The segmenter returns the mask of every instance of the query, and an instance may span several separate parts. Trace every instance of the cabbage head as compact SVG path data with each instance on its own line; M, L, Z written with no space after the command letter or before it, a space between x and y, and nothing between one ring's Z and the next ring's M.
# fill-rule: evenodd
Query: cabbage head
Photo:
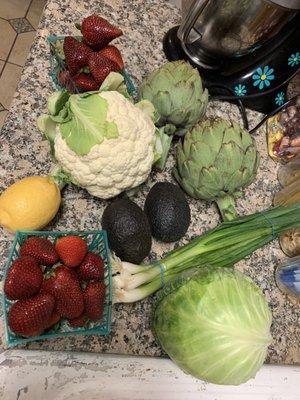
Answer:
M261 291L251 279L236 271L219 269L212 271L203 270L199 273L172 283L160 292L154 313L153 322L154 333L163 348L169 356L181 369L197 378L216 384L231 385L238 385L254 377L262 365L266 356L267 348L271 341L270 329L272 317L266 301Z

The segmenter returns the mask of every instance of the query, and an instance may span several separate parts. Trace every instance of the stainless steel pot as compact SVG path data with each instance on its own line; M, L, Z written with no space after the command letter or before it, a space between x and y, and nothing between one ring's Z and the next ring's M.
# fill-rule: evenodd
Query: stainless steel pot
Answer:
M197 64L206 68L214 68L219 64L218 60L234 56L242 56L250 53L260 47L277 34L286 23L293 18L300 7L300 0L278 0L274 1L266 0L182 0L183 18L181 25L178 31L178 36L184 50L191 59Z

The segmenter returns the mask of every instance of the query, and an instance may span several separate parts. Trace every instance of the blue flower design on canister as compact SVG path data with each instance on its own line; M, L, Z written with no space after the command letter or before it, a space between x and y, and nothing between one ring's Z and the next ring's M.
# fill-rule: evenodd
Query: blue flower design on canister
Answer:
M247 94L246 86L241 84L238 84L238 85L234 87L234 91L237 96L245 96L246 92Z
M298 52L294 53L296 54L291 54L291 55L288 59L288 65L293 67L299 64L300 62L300 53Z
M275 100L275 104L279 106L280 106L284 103L285 97L285 96L284 92L280 92L276 95Z
M265 86L268 87L270 86L270 81L274 80L275 76L273 73L274 73L274 69L269 67L270 66L264 66L263 68L259 67L256 71L256 73L252 75L253 81L254 79L253 85L258 87L261 91Z

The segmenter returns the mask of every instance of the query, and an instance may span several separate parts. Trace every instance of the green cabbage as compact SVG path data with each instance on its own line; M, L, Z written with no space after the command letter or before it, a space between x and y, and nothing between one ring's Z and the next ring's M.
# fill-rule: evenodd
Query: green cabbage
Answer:
M254 377L265 360L267 348L271 341L270 328L272 318L267 303L260 290L251 280L237 271L217 269L213 271L205 270L201 272L174 282L161 291L154 311L153 326L154 333L165 351L176 364L186 372L200 379L218 384L233 385L238 385Z

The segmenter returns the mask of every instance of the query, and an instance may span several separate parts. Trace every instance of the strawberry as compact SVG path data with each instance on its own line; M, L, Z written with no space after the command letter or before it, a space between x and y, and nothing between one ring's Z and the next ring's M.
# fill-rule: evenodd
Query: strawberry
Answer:
M84 290L83 294L84 298L84 304L86 316L91 320L97 320L101 319L103 313L105 297L106 288L104 282L90 282Z
M73 80L76 86L80 91L84 92L91 91L95 91L99 89L99 84L97 84L93 77L84 73L81 73L74 77Z
M118 65L120 70L124 69L124 64L120 51L115 46L111 45L108 46L100 50L98 53L99 54L113 61Z
M40 335L45 329L54 309L55 304L55 300L53 296L49 294L39 294L29 299L20 300L12 305L8 314L8 323L12 332L18 335L27 337Z
M70 80L71 76L70 77L70 72L67 70L62 70L64 71L60 71L57 75L58 82L61 86L66 87Z
M119 67L118 64L111 60L105 57L98 53L91 53L88 59L88 66L94 79L99 85L102 84L105 79L109 74L109 73L114 71L115 72L119 71Z
M104 263L102 257L94 253L90 252L88 252L83 261L80 265L77 271L80 280L84 281L89 279L96 280L102 280L104 277Z
M71 75L74 75L79 72L81 68L87 65L88 55L93 52L90 48L83 43L70 36L65 36L63 48L66 62L68 69Z
M64 266L58 266L54 271L53 275L48 279L44 280L41 289L41 293L48 293L52 294L55 298L56 302L56 308L58 313L63 317L71 319L75 318L82 314L84 309L83 294L77 277L75 272Z
M13 262L8 272L7 277L5 281L4 287L4 291L8 299L13 300L25 299L30 297L36 294L39 290L43 280L43 274L41 269L37 262L34 258L27 256L23 256Z
M124 33L120 29L112 25L105 19L97 15L92 15L82 20L81 31L83 35L84 41L90 46L95 49L99 49L104 47L108 45L112 40L122 35Z
M69 319L68 321L69 325L73 327L73 328L77 328L85 326L86 320L85 314L83 314L78 317L73 319Z
M36 259L40 264L47 265L51 265L55 264L58 260L58 255L54 247L50 240L42 237L37 237L33 236L26 239L22 246L20 248L20 252L21 256L26 256L24 255L30 256Z
M55 310L54 310L50 317L45 329L49 329L51 328L59 322L61 318L61 315Z
M83 260L87 252L88 248L86 243L81 237L77 236L69 235L71 236L65 236L58 239L55 244L55 248L60 258L66 266L73 268L78 266Z

